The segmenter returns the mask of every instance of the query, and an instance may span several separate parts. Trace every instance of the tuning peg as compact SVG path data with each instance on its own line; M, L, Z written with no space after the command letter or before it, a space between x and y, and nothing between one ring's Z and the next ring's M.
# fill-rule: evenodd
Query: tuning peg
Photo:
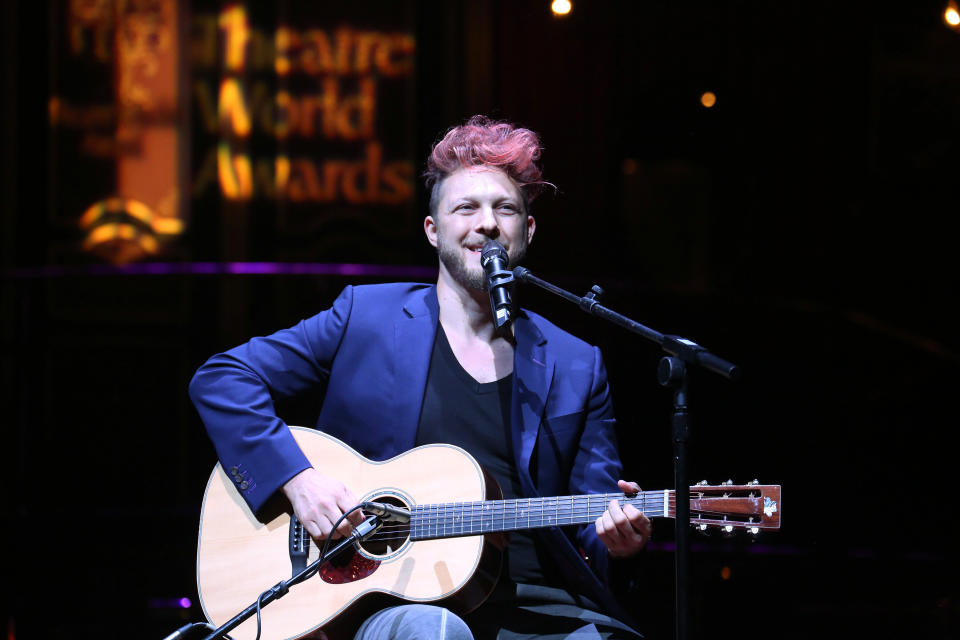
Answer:
M749 482L746 484L751 486L755 485L759 485L759 483L758 479L754 479Z
M733 485L733 483L732 479L728 479L727 481L721 483L721 485Z
M759 533L759 527L755 526L751 526L748 530L751 535L751 536L756 537Z
M696 484L699 486L704 486L708 485L708 484L707 480L702 480Z

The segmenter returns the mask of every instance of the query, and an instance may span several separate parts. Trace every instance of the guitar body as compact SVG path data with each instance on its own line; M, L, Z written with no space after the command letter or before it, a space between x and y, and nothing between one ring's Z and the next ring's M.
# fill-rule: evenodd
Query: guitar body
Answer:
M376 548L364 546L345 567L331 568L291 588L288 594L262 609L263 640L299 638L321 629L332 639L340 628L352 634L351 614L362 614L396 598L409 602L435 602L462 612L476 607L489 595L499 574L500 552L481 535L412 541L401 531L389 547ZM197 558L198 591L204 614L219 627L256 600L260 593L295 573L291 557L291 516L284 513L263 524L254 516L221 466L217 465L206 487L202 509ZM292 426L292 432L303 452L318 470L345 483L362 501L391 501L407 508L417 504L470 502L489 499L487 477L479 465L460 448L448 445L425 445L383 462L370 461L343 443L318 431ZM257 632L255 615L229 633L238 640L253 640ZM315 547L310 562L319 554Z
M612 498L635 507L650 517L676 518L676 491L663 490L502 500L496 482L462 449L446 444L425 445L383 462L371 461L340 441L316 430L290 427L301 449L318 470L345 483L362 502L391 503L410 512L409 524L386 523L353 552L346 550L321 567L316 575L290 588L289 592L262 609L263 640L293 639L306 636L331 639L351 637L363 618L382 606L402 602L433 602L463 613L478 607L492 591L499 576L505 532L568 525L587 525L603 514ZM203 611L210 622L220 627L256 601L260 594L282 581L290 579L319 556L319 550L295 518L284 512L263 523L254 516L223 469L217 464L206 487L201 516L197 562L198 590ZM699 484L689 488L690 523L702 529L747 530L753 533L780 529L780 485L761 485L756 481L737 486L730 481L714 486ZM257 634L254 616L229 632L236 640L253 640Z

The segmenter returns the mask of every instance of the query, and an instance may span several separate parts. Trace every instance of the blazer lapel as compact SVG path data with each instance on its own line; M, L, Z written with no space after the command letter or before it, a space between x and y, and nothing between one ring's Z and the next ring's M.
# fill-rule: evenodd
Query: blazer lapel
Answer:
M527 316L519 316L514 324L516 346L514 360L514 381L512 405L512 413L514 441L520 480L526 494L532 496L538 495L530 473L530 463L551 385L555 363L549 356L546 346L546 338Z
M395 421L397 454L414 447L439 315L436 288L429 288L416 293L404 306L402 317L394 323L394 365L393 406L396 410Z

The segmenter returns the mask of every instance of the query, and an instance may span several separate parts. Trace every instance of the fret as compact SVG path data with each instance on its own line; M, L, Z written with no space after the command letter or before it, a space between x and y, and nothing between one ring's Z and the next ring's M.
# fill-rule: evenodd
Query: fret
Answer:
M669 501L673 491L661 491L641 492L631 497L616 493L535 498L523 498L474 502L459 502L418 506L413 508L410 528L411 538L418 539L442 538L484 534L497 531L509 531L592 523L607 509L610 500L616 499L622 508L629 504L645 512L662 502L663 514L647 514L653 517L669 516Z

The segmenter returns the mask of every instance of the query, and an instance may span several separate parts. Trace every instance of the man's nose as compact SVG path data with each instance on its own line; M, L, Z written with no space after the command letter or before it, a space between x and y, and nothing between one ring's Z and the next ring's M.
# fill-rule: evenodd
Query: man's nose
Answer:
M499 234L498 222L492 207L480 207L476 220L475 231L492 238Z

